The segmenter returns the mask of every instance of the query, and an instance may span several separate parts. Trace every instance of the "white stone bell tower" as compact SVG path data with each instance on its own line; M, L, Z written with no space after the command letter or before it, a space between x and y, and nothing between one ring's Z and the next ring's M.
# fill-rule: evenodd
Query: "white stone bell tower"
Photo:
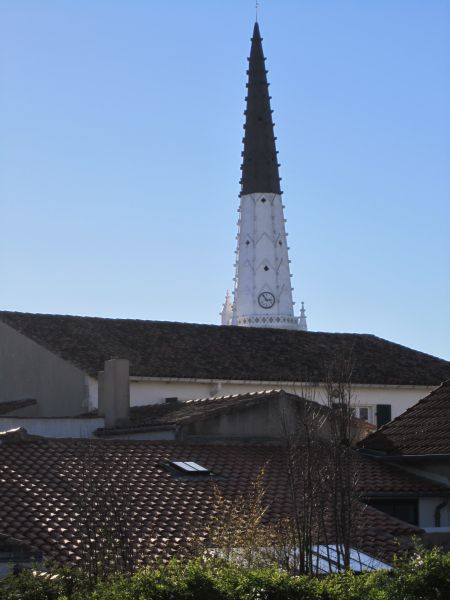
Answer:
M222 315L222 323L242 326L296 329L307 330L304 312L301 320L294 316L294 307L288 250L277 156L265 65L259 26L255 23L252 40L249 64L243 144L244 142L237 242L234 296L230 314L230 299L226 299Z

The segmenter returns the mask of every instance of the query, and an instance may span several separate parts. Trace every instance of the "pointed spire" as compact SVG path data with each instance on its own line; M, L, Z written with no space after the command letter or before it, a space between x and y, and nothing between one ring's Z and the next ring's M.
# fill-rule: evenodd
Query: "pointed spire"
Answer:
M304 306L304 302L301 302L301 307L299 321L298 326L299 330L303 331L307 331L308 329L307 325L306 314Z
M281 193L276 149L267 79L261 37L258 22L255 22L252 40L248 74L246 115L244 142L241 185L241 195L260 192L275 193Z
M226 295L225 301L221 312L221 324L224 325L230 325L232 320L233 309L232 307L229 290L227 290Z

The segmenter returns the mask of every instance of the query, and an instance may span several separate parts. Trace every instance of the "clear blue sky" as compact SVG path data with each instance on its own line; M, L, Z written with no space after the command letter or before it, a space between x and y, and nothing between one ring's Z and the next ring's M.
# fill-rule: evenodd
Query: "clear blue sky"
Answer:
M2 0L0 7L0 200L1 204L0 309L216 323L226 289L232 286L240 170L240 159L247 61L255 8L253 0L157 0ZM305 301L311 330L369 332L450 359L450 213L450 3L446 0L261 0L260 21L269 73L290 244L295 298Z

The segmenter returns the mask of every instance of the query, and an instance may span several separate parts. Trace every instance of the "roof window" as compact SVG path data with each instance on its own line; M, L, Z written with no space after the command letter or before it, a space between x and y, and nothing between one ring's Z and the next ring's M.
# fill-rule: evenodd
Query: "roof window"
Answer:
M171 461L170 465L174 467L181 472L185 474L192 475L206 475L210 473L209 469L202 466L197 463L190 461Z

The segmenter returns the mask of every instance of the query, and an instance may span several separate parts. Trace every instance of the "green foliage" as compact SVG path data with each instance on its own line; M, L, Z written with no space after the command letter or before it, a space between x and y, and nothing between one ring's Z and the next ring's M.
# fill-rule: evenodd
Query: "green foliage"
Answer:
M11 600L75 600L84 598L86 592L89 594L86 581L82 574L77 571L54 567L56 568L50 568L48 573L40 573L25 569L17 575L10 575L0 582L0 599Z
M443 553L436 548L430 551L428 551L423 548L419 547L414 557L400 568L397 576L393 582L392 586L399 600L450 600L450 553Z
M88 582L77 572L60 570L52 577L35 576L29 570L8 577L0 583L0 598L7 600L362 600L450 600L450 554L436 549L429 551L419 549L415 557L404 562L394 572L379 572L356 575L350 572L319 578L291 575L274 567L259 569L239 566L215 559L204 560L198 559L185 563L174 560L158 567L143 569L132 575L119 575L99 582L90 588Z

